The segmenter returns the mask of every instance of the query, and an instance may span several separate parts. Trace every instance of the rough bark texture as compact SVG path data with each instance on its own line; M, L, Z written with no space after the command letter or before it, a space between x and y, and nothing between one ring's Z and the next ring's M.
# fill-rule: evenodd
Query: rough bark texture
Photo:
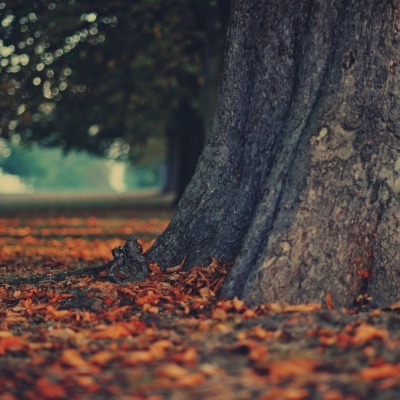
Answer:
M223 290L223 296L239 296L251 303L278 301L298 302L320 301L331 291L335 305L351 306L359 294L369 293L374 305L384 305L400 299L400 91L400 2L375 0L299 0L257 0L245 2L238 0L233 2L224 69L212 136L201 157L194 177L184 195L169 227L146 255L164 265L173 265L187 255L186 268L206 261L207 256L236 260Z

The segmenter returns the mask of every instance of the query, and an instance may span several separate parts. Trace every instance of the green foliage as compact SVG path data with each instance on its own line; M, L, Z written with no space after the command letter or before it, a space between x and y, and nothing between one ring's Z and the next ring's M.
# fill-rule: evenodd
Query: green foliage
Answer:
M195 110L199 110L200 94L205 81L204 66L204 50L208 37L210 17L218 12L218 2L202 0L140 0L132 2L119 0L108 1L70 0L14 0L0 3L0 126L2 137L7 138L17 131L23 142L35 142L45 146L60 146L67 150L74 149L85 150L119 159L136 159L149 139L163 137L172 120L177 117L177 109L183 100ZM216 31L222 27L215 22L211 30Z

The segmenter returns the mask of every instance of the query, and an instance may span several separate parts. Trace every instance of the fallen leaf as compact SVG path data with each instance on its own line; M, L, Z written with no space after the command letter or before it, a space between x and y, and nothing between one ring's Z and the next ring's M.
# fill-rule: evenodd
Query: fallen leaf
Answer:
M205 377L201 372L196 372L192 373L189 373L177 379L177 386L186 387L195 387L200 385L204 383Z
M188 347L184 352L180 353L177 354L173 356L173 360L186 366L187 367L194 368L196 365L198 357L198 353L196 348L194 347Z
M330 292L328 292L325 297L325 301L327 308L331 310L334 309L335 309L335 307L332 301L332 296Z
M115 354L107 350L103 350L93 354L90 358L90 362L97 364L101 366L107 365L110 361L114 359L116 356Z
M383 365L367 367L362 369L359 373L361 378L367 381L372 381L385 378L398 377L400 374L400 364L383 364Z
M268 393L257 398L257 400L297 400L308 399L310 398L310 394L307 389L299 388L293 388L287 387L289 388L272 388ZM336 397L335 399L343 398L341 397Z
M371 275L371 271L365 270L358 270L357 273L357 275L365 279L368 279Z
M228 317L226 312L222 309L221 308L217 308L213 311L212 315L212 319L213 319L221 321L225 321L227 318Z
M53 383L45 376L41 376L36 382L36 390L39 392L43 399L58 399L62 398L66 396L66 393L64 389L60 384Z
M289 377L305 375L306 374L311 374L319 363L315 360L305 359L295 359L293 360L288 360L274 361L268 364L268 368L270 375L280 379L284 379Z
M65 365L67 366L76 368L87 367L88 365L87 361L83 359L81 355L77 350L73 349L66 349L61 353L60 362Z
M158 367L157 374L160 378L161 377L176 379L181 378L189 373L187 369L176 364L170 363L168 363L159 368Z
M92 338L95 339L114 339L131 335L130 331L125 324L114 324L98 332L93 333Z
M241 300L236 297L234 297L232 301L234 308L236 312L240 312L244 310L245 309L245 305L244 301Z
M4 355L8 350L19 350L23 348L26 344L26 342L21 338L17 336L12 335L10 332L0 331L0 355Z
M150 351L131 351L126 354L123 359L122 362L123 365L132 366L153 361L157 357Z
M389 334L386 329L378 328L374 326L369 324L363 323L355 329L355 333L352 342L356 345L360 345L365 343L373 339L381 339L383 340L388 338Z
M395 311L400 310L400 301L398 301L392 304L387 307L384 308L384 310L388 310Z

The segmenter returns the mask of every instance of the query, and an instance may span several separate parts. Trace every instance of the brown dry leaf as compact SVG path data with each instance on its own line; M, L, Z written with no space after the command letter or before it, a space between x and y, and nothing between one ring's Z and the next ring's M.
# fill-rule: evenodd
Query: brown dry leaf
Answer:
M181 377L177 380L177 385L183 387L195 387L202 384L204 382L205 378L204 374L200 372L195 372L193 373L188 373L188 374Z
M321 309L322 308L321 304L315 303L310 303L308 304L302 304L294 305L284 304L282 308L282 312L290 313L293 312L310 312Z
M332 297L331 292L328 292L325 297L325 301L327 308L331 310L334 309L335 309L335 307L332 301Z
M281 379L283 379L294 376L299 376L311 373L313 372L318 363L316 360L304 359L295 359L293 360L288 360L274 361L268 364L268 368L271 376Z
M131 331L128 328L125 323L118 323L120 324L115 324L105 328L98 332L93 333L92 336L93 339L114 339L131 335Z
M139 365L137 364L147 363L151 362L156 359L156 356L150 351L131 351L126 354L123 359L122 362L123 365L132 366Z
M8 350L19 350L23 348L26 344L26 342L21 338L17 336L11 335L13 334L7 331L0 331L0 355L4 355Z
M353 338L352 343L356 345L361 345L371 340L376 338L384 340L388 338L390 333L385 329L375 327L375 326L363 323L355 329L355 333Z
M81 376L77 375L76 377L75 375L75 380L78 385L85 389L85 391L91 393L96 392L100 390L100 386L96 382L94 378L90 376Z
M157 275L158 275L162 274L162 270L161 269L158 265L157 263L149 263L149 268L152 274Z
M149 291L146 295L144 295L141 297L137 298L135 302L136 302L137 305L142 305L149 304L154 305L158 304L159 300L162 296L161 294L152 292L153 291Z
M260 326L256 326L253 328L248 332L250 337L254 337L258 339L264 340L269 339L275 337L276 332L266 330Z
M48 302L48 304L53 304L59 301L60 300L72 298L75 296L71 294L56 294L58 295L54 295Z
M142 307L143 312L147 312L151 314L158 314L159 312L159 307L153 306L150 304L144 304Z
M188 347L184 352L177 354L172 357L174 361L175 361L184 365L187 367L193 368L195 367L197 363L198 353L196 348L194 347Z
M243 318L246 319L250 319L256 317L257 315L256 311L253 309L246 309L242 315Z
M266 361L268 357L268 351L265 346L262 345L257 343L253 343L253 344L250 348L249 356L249 360L256 363L261 363Z
M76 334L76 332L70 328L55 328L57 329L49 330L49 331L46 336L52 338L58 338L64 340L74 337Z
M200 297L202 297L204 299L208 299L212 297L215 297L215 293L208 287L202 287L204 288L200 288L199 291Z
M181 263L177 264L179 265L169 267L165 269L165 273L170 274L172 274L181 271L186 260L186 255L185 255Z
M296 400L309 399L310 394L307 389L299 388L293 388L287 387L289 388L273 388L266 394L262 396L257 398L257 400Z
M383 364L383 365L367 367L362 369L359 373L361 378L367 381L372 381L380 379L396 377L399 377L400 373L400 364Z
M365 279L368 279L371 275L371 271L365 270L358 270L357 273L357 275Z
M244 310L246 306L244 302L236 297L234 297L233 301L232 299L233 306L236 312L240 312Z
M93 354L90 358L90 362L97 364L101 366L107 365L111 360L115 359L116 355L113 353L107 350L103 350Z
M398 301L392 304L387 307L384 308L384 310L388 310L395 311L400 310L400 301Z
M188 373L187 369L176 364L172 363L168 363L157 369L157 375L160 377L175 379L178 379L183 377L187 375Z
M87 361L83 359L81 355L77 350L73 349L66 349L61 353L60 362L66 366L76 368L87 367L88 365Z
M166 351L174 346L172 342L169 340L164 339L155 342L150 345L149 351L157 358L161 358L165 357L166 353Z
M212 313L212 319L214 319L220 321L225 321L228 317L227 312L220 308L216 308Z
M46 307L46 313L47 311L46 320L66 320L71 319L72 315L72 312L68 310L58 310L51 306L52 305Z
M43 399L58 399L62 398L66 396L66 393L64 389L61 385L53 383L47 378L47 377L43 376L36 381L36 390L39 392Z

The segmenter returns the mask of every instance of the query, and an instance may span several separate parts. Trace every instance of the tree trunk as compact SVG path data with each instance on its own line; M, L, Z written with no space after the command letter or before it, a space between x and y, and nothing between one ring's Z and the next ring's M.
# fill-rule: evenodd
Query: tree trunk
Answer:
M193 108L188 101L181 101L172 121L167 131L167 145L168 149L167 170L166 184L164 188L164 192L174 191L178 201L181 197L186 187L190 181L195 171L196 165L202 150L204 149L205 135L203 121L198 111Z
M400 103L399 99L400 73L400 2L375 0L299 0L260 0L246 1L234 0L232 7L225 64L211 139L202 154L195 174L182 199L170 225L148 252L148 257L164 266L177 264L187 254L186 267L207 263L207 255L235 261L221 294L226 297L238 296L253 304L277 301L296 303L322 301L329 291L336 306L352 306L360 293L371 296L373 305L383 306L400 299Z

